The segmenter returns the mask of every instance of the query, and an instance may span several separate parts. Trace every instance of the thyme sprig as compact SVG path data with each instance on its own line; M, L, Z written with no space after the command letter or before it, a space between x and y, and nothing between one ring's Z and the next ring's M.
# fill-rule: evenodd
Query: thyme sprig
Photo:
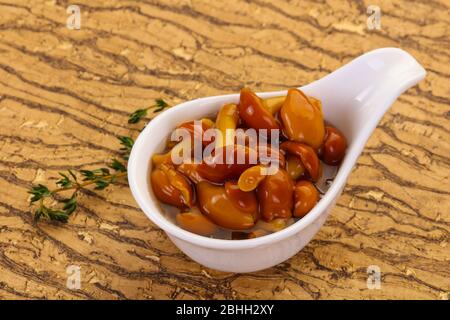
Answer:
M161 99L155 99L155 104L148 107L147 108L139 109L133 112L130 116L127 123L134 124L138 122L143 119L142 118L146 117L149 110L153 109L154 114L155 113L159 112L170 106L163 100Z
M119 136L118 139L121 145L120 152L120 159L112 158L106 167L89 170L81 170L75 171L70 169L63 172L59 172L60 177L56 182L56 187L52 189L45 185L41 184L33 185L28 192L31 196L30 203L36 205L34 213L34 220L46 219L52 221L67 222L70 216L78 208L78 196L81 190L91 187L95 190L102 190L112 184L115 184L121 178L127 176L127 164L134 142L133 138L126 136ZM149 109L155 108L154 112L159 112L170 106L163 99L157 99L154 105L144 109L139 109L132 113L128 121L130 123L136 123L146 116ZM60 194L64 193L70 192L70 197L64 197Z

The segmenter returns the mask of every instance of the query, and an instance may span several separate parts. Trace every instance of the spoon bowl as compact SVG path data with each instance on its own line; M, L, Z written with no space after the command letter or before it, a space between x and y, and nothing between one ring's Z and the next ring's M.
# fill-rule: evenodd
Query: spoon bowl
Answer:
M337 175L326 193L313 209L304 217L290 226L280 231L258 238L243 240L227 240L210 238L194 234L180 228L167 218L153 193L148 176L152 169L151 158L153 154L162 152L165 148L166 141L173 129L184 122L216 114L225 103L238 103L240 94L234 94L202 98L182 103L167 110L155 117L140 134L133 147L128 164L128 179L132 193L138 204L151 221L164 230L175 245L193 260L207 267L228 272L251 272L268 268L287 260L303 248L314 236L323 224L342 191L349 175L363 149L365 144L382 117L399 95L422 80L426 73L423 67L407 52L396 48L383 48L372 51L361 56L319 80L300 88L306 95L321 99L325 119L341 130L347 138L348 146L346 155L339 168ZM287 90L274 92L257 93L262 98L268 98L287 94Z

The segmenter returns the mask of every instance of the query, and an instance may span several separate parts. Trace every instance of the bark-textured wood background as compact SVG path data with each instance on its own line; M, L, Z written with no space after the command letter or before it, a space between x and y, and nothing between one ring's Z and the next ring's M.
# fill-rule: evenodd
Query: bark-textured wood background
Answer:
M66 26L68 1L0 0L0 298L89 299L93 298L182 299L224 298L309 299L407 299L449 299L450 283L450 180L450 61L449 4L448 0L354 1L185 0L111 1L77 0L81 10L81 30L69 30ZM308 83L321 77L366 51L385 46L401 47L417 58L428 71L426 79L399 98L383 119L368 143L351 176L343 194L324 227L309 245L292 259L271 269L251 274L228 274L206 269L185 257L139 209L125 184L108 188L105 192L83 194L79 209L65 226L42 222L33 226L26 190L34 183L54 183L58 170L98 167L118 150L117 135L138 135L139 129L126 124L128 114L135 109L151 104L154 98L162 97L173 104L198 97L235 92L245 85L261 91L282 89ZM381 7L381 30L368 31L366 9L371 3ZM369 290L366 285L368 265L380 266L382 274L381 290ZM81 266L81 290L71 290L66 287L68 265Z

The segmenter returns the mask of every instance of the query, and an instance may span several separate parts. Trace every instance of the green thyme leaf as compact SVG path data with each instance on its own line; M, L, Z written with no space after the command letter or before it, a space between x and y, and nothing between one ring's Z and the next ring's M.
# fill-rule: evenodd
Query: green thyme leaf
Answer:
M72 186L73 183L72 182L69 177L65 174L61 172L59 172L59 175L63 177L63 178L57 181L56 184L63 188L67 188Z
M125 136L119 136L118 138L122 147L120 150L122 153L122 158L127 161L131 152L132 148L134 144L134 140L132 138Z
M81 175L84 177L83 181L95 181L111 175L110 170L107 168L103 168L105 167L97 169L91 170L80 170Z
M133 112L130 116L127 123L134 124L138 122L144 117L147 115L147 109L137 109L137 110Z
M50 209L52 208L45 208L47 209L47 213L49 220L59 221L62 222L66 223L68 220L69 216L65 211Z
M83 181L91 180L95 179L95 175L94 171L90 170L80 170L81 175L84 177Z
M106 188L110 183L111 182L107 182L109 181L102 179L100 179L95 181L96 187L93 189L98 190L102 190Z
M168 107L170 106L162 99L156 99L155 102L156 102L155 107L156 107L154 111L155 112L159 112L163 110Z
M63 209L67 215L69 215L75 211L77 207L77 201L76 192L74 192L71 198L63 200L64 204Z
M131 151L132 147L133 147L134 141L133 139L127 136L119 136L118 138L120 142L120 143L123 147L120 149L126 151Z
M126 172L127 170L125 165L116 159L113 159L109 166L116 171L121 172Z
M37 185L32 187L30 191L27 192L31 194L34 196L30 199L30 203L32 203L42 199L46 197L50 196L51 193L49 189L45 186L41 184L39 184Z
M37 221L42 218L50 220L58 221L66 223L69 217L69 216L65 211L52 209L47 207L43 205L41 205L36 211L34 216L34 220Z

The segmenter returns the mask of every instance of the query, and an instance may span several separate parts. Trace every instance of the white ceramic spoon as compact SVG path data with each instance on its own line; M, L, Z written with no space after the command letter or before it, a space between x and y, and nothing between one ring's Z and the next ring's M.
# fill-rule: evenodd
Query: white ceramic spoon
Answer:
M371 134L384 114L399 95L422 80L426 73L423 67L408 53L396 48L383 48L366 53L321 79L301 88L307 95L318 98L322 101L325 118L344 133L348 141L347 153L333 182L328 191L314 208L302 219L283 230L263 237L246 240L227 240L207 238L181 229L166 218L153 194L148 178L151 170L151 156L164 150L166 141L173 129L181 123L217 113L222 104L239 101L239 93L235 94L202 98L186 102L173 107L154 118L140 134L132 150L128 165L128 179L133 196L148 218L165 231L174 244L192 259L205 266L219 270L233 272L251 272L271 267L284 261L293 256L307 244L319 230L342 191L350 173ZM285 95L286 91L259 93L262 98Z

